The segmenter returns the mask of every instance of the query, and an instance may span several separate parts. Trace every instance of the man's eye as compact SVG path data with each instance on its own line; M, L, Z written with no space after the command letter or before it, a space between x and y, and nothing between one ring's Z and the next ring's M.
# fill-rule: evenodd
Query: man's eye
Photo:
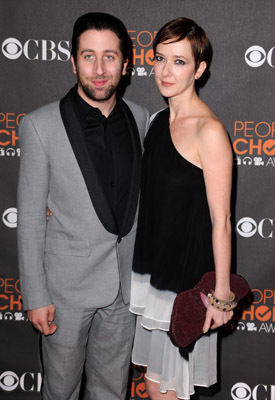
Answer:
M111 55L107 55L106 58L108 60L113 60L114 58L115 57Z

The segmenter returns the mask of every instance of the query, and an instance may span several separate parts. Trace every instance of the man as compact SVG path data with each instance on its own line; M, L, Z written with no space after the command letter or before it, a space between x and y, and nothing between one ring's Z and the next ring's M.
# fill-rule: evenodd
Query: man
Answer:
M31 113L25 117L20 127L21 159L18 194L19 221L18 226L19 265L23 303L29 319L42 334L42 356L44 375L42 393L44 400L69 400L78 399L82 373L84 365L86 377L85 399L102 400L116 400L125 398L134 326L134 318L128 310L131 268L135 235L141 166L141 145L148 123L148 112L143 108L118 96L116 91L122 76L126 74L129 50L128 34L122 22L113 16L102 13L90 13L82 16L75 23L72 40L72 59L73 71L77 76L78 84L59 102L53 103ZM52 212L52 216L47 223L45 216L48 207Z

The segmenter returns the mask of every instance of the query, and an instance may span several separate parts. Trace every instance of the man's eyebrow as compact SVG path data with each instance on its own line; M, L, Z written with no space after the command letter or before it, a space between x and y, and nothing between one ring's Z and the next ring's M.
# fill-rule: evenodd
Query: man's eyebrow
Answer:
M92 49L84 49L82 50L81 50L80 54L87 53L85 52L93 53L96 51ZM102 52L107 53L112 53L118 55L118 52L115 50L109 49L107 49Z

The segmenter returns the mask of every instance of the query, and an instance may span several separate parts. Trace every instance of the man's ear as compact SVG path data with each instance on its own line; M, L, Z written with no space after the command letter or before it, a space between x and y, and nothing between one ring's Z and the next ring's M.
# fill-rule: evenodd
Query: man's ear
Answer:
M200 78L203 74L207 66L207 63L204 61L202 61L197 69L197 71L195 73L195 78L196 80Z
M129 62L128 58L123 61L122 75L126 75L127 71L128 62Z
M73 69L73 73L76 74L77 74L77 70L75 61L73 56L71 56L71 61Z

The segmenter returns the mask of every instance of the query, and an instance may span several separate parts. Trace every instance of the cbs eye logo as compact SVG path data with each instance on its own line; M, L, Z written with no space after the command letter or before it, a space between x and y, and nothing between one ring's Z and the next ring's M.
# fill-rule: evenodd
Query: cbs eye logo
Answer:
M270 49L267 53L263 47L257 45L253 45L246 50L245 55L245 60L248 65L253 68L256 68L262 66L267 60L268 65L274 68L275 66L272 61L274 47Z
M7 371L3 373L2 373L0 377L0 388L6 391L13 391L18 386L19 380L18 376L13 372L11 371Z
M239 382L232 387L231 391L231 395L233 400L249 400L251 397L251 390L249 386L245 383Z
M255 220L249 217L245 217L241 219L240 219L237 225L237 231L239 234L240 235L244 237L250 237L254 235L257 231L257 226Z
M9 59L13 59L12 60L19 58L21 55L23 50L22 45L17 38L7 38L2 44L2 51L5 56Z
M16 228L17 226L17 209L15 208L10 208L6 210L5 210L2 216L2 220L5 225L10 228Z

